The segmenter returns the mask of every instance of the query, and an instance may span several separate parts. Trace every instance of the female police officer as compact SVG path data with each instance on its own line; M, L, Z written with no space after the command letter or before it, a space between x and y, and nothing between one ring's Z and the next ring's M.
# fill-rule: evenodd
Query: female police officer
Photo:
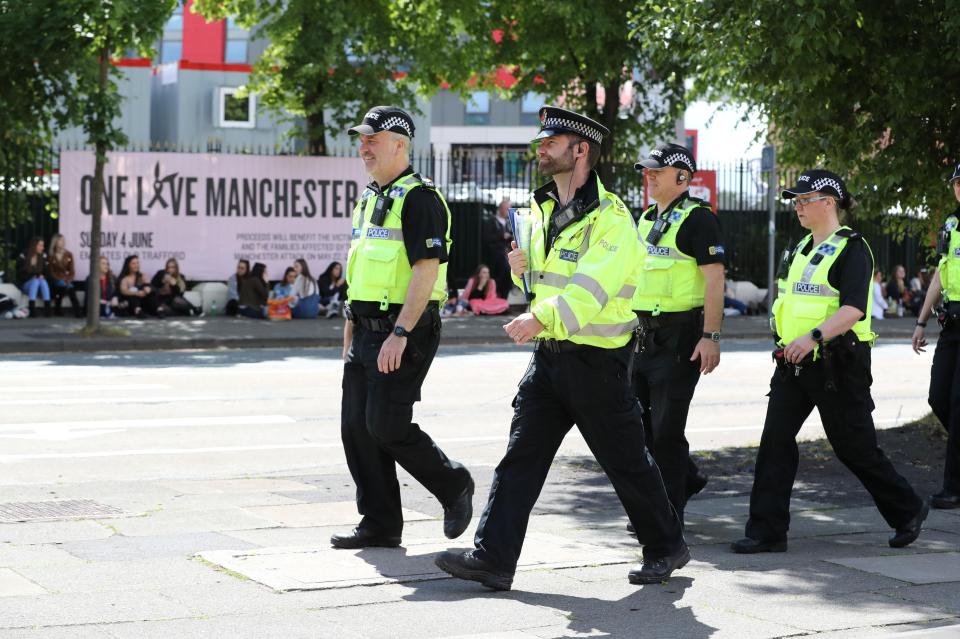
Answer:
M841 178L827 170L804 171L795 187L783 191L782 198L793 198L800 224L810 232L785 259L778 285L778 299L774 302L772 326L779 348L775 353L777 369L771 381L768 408L756 464L745 538L731 544L736 553L783 552L787 547L790 496L798 465L797 433L815 406L818 410L827 436L838 457L867 488L885 520L897 531L889 540L890 547L904 547L916 539L929 509L878 447L871 413L874 407L870 392L870 348L875 337L870 328L871 279L874 259L863 237L839 223L838 210L850 208L851 198Z
M942 297L946 306L942 327L933 358L928 401L934 413L948 433L948 437L944 471L943 490L931 497L931 505L935 508L960 508L960 356L960 267L960 230L958 226L959 207L944 223L940 249L942 253L938 268L934 274L918 319L913 338L913 348L918 353L923 351L926 345L924 330L932 308ZM956 198L960 203L960 163L949 180Z

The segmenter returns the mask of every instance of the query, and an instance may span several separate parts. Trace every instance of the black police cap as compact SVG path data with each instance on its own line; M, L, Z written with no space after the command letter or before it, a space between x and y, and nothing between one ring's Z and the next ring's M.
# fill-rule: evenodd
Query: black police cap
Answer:
M384 131L391 131L413 138L415 129L412 117L405 111L399 107L387 106L376 106L369 110L364 117L362 123L347 130L349 135L372 135Z
M605 136L609 135L610 131L603 125L583 115L562 108L551 106L544 106L539 110L540 130L535 140L553 136L559 134L571 134L579 136L596 143L601 144Z
M952 175L948 181L951 185L956 180L960 179L960 163L958 163L955 168Z
M664 168L668 166L687 170L692 174L696 172L696 163L692 154L686 147L672 143L668 143L659 146L651 151L648 157L641 159L634 165L636 170L642 170L643 168L656 169Z
M796 185L791 188L782 190L781 197L785 199L791 199L797 196L815 192L824 193L836 197L839 201L840 208L849 208L851 199L849 193L843 180L836 174L822 169L806 170L798 177Z

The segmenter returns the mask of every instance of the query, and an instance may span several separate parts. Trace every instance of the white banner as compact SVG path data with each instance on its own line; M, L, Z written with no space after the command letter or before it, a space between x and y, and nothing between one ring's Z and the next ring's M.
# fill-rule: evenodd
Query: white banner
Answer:
M350 242L352 208L369 180L359 158L348 158L120 152L110 154L105 169L101 251L109 258L113 272L118 274L124 258L134 253L140 257L141 270L149 279L171 256L179 259L182 274L190 280L223 281L233 273L238 259L267 263L269 278L278 280L297 257L306 259L315 277L332 261L344 262ZM60 154L60 231L66 238L66 247L74 253L78 280L88 274L94 162L93 152L69 151Z

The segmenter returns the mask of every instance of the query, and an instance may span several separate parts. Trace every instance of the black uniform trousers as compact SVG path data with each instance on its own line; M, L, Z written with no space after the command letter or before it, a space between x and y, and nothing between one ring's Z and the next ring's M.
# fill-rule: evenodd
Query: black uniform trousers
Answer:
M932 366L928 401L934 413L948 433L944 470L943 490L952 494L960 494L960 326L954 322L947 324L941 332L934 354Z
M899 528L909 522L920 510L922 501L905 479L897 472L877 443L875 427L871 416L874 406L869 390L872 383L870 349L868 344L858 344L850 350L832 354L836 390L825 390L827 373L822 360L802 365L798 376L792 366L780 365L771 380L768 407L755 469L755 475L750 501L750 514L745 531L748 538L765 541L786 539L789 523L789 501L799 462L799 455L796 437L803 423L816 406L819 412L827 438L841 462L851 470L869 492L883 517L892 528Z
M387 375L377 370L377 356L389 333L371 331L355 322L352 344L344 367L341 421L341 435L348 466L357 488L357 506L362 519L358 527L381 535L400 536L403 528L400 494L395 464L399 464L444 504L450 504L463 492L469 479L469 473L462 465L450 459L412 419L412 405L419 400L422 385L439 345L440 319L436 309L427 309L434 316L432 322L411 330L399 369Z
M632 384L643 411L646 442L660 469L669 499L681 517L687 500L687 484L698 474L698 468L689 455L689 445L684 433L691 400L700 377L700 361L691 362L690 358L703 331L698 320L659 327L642 333L641 349L635 357Z
M631 346L609 349L582 346L559 352L552 352L538 345L513 401L514 411L506 453L496 469L488 501L481 518L475 538L477 556L506 572L515 572L530 515L561 442L574 423L578 426L587 444L608 477L637 532L646 559L655 559L676 552L683 542L680 522L666 495L659 470L644 444L641 411L629 385L629 365Z

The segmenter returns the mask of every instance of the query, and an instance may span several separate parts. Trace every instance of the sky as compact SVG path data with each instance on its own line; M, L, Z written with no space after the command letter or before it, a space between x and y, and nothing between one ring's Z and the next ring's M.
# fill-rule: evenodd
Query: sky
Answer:
M765 130L765 123L753 116L746 122L741 122L740 117L746 110L741 106L718 103L694 102L688 108L685 115L685 129L698 129L698 145L696 161L706 163L716 163L744 159L759 158L763 144L763 138L758 142L752 141L756 132Z

